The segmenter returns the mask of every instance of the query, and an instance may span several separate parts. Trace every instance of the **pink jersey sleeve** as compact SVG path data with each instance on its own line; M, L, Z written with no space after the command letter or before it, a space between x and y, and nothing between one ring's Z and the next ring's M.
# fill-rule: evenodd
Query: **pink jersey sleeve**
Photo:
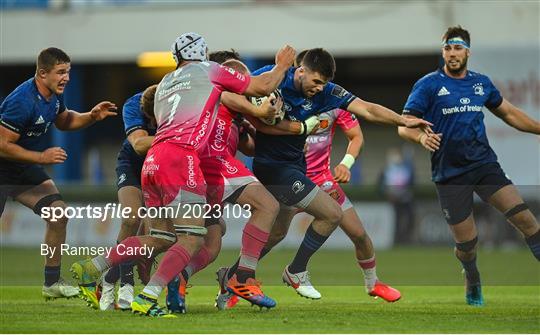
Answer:
M358 125L359 125L359 123L357 119L352 114L347 111L343 110L340 109L337 113L337 117L336 122L343 130L348 130Z
M222 91L228 91L239 94L243 94L249 85L250 81L250 76L245 75L228 67L220 65L214 62L210 62L211 66L210 77L211 82Z

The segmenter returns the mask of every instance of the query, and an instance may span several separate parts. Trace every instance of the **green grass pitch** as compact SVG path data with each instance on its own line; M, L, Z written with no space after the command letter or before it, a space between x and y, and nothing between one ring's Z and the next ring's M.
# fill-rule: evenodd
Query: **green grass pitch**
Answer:
M188 313L176 319L152 319L118 311L102 312L91 310L79 299L46 302L41 298L42 262L38 249L1 248L0 257L0 332L9 333L390 333L538 333L540 329L540 268L537 261L524 249L505 252L480 252L479 264L484 284L485 306L481 308L469 307L464 303L463 280L457 263L449 248L398 248L377 253L378 274L381 279L401 290L404 297L393 305L370 297L364 292L362 275L355 263L352 251L321 250L313 259L310 266L312 281L324 296L321 300L313 301L298 297L293 290L284 286L280 280L282 270L295 253L289 250L276 250L261 262L258 273L265 292L278 301L278 307L269 311L262 311L243 302L232 310L219 312L212 306L216 290L214 272L218 266L231 264L238 252L224 251L217 261L193 278L187 297ZM68 279L67 269L75 257L64 257L63 276Z

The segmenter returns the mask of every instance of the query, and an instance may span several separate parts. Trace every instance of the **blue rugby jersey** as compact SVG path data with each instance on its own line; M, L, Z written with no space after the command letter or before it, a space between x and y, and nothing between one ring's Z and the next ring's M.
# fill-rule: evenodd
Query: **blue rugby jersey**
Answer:
M432 171L432 181L441 182L453 177L464 173L484 164L497 161L497 156L490 146L487 137L484 122L483 106L492 109L501 105L503 99L500 93L487 76L469 70L463 79L455 79L445 75L444 70L440 69L421 78L414 86L404 107L404 114L410 114L424 119L434 124L433 129L436 133L442 133L442 141L439 149L431 155Z
M286 119L294 121L303 121L311 116L320 114L336 108L347 110L348 105L357 97L340 86L331 82L327 83L322 91L310 98L305 97L302 92L297 90L294 86L294 75L296 68L292 67L287 72L284 79L279 86L284 101L283 108ZM301 135L284 135L278 136L265 134L259 131L256 136L255 157L255 162L265 164L281 164L285 163L298 164L305 169L304 151L303 153L304 146L307 136ZM253 75L258 75L272 69L274 65L269 65L253 72Z
M124 124L124 128L126 135L126 137L134 131L139 129L146 130L149 135L155 135L156 129L149 124L149 120L145 117L142 111L141 100L143 92L140 92L129 98L128 98L124 104L122 113ZM132 147L130 142L126 138L123 143L121 150L128 154L128 157L135 162L139 162L144 160L144 157L139 156Z
M66 110L63 95L52 94L48 101L38 91L34 78L30 78L17 87L14 91L9 94L0 106L0 125L21 135L16 144L28 150L35 151L44 151L48 146L46 135L51 126L55 121L58 114ZM28 164L11 161L0 157L0 165L24 166Z

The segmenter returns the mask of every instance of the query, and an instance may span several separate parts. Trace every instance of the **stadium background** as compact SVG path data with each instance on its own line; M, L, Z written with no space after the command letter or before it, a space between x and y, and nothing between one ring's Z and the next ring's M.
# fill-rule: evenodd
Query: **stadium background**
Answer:
M99 101L110 100L121 106L127 98L156 82L171 68L160 66L163 58L156 57L144 58L144 52L161 51L167 53L171 43L181 32L196 31L205 36L212 50L235 48L252 69L273 62L273 53L286 42L298 49L323 46L334 54L337 64L336 82L365 100L378 102L400 112L415 81L440 66L440 38L447 26L460 24L472 33L472 55L469 68L488 74L508 100L521 107L535 119L540 119L539 22L539 3L534 1L409 1L389 2L355 1L310 2L302 1L226 0L216 1L84 0L1 0L0 101L22 82L33 75L35 57L41 49L52 45L64 49L72 58L71 80L66 90L67 107L84 112ZM366 145L352 170L352 181L346 188L378 249L389 249L399 244L452 246L451 239L437 203L434 187L430 180L429 155L418 146L404 143L393 128L361 122ZM124 138L122 118L118 116L83 131L70 133L51 130L49 142L66 148L70 158L63 164L52 167L50 171L70 205L102 204L116 201L115 170L116 155ZM540 138L515 131L487 111L486 118L490 140L506 172L521 189L536 214L540 214ZM39 219L30 211L10 202L0 225L2 247L35 247L41 242L44 228ZM524 249L524 244L503 218L481 203L477 203L477 218L481 227L481 242L485 248ZM387 165L387 159L397 152L403 156L405 171L411 170L415 176L410 184L407 177L392 179L408 185L414 197L406 204L405 212L395 212L380 176ZM119 220L98 224L89 219L74 219L68 229L68 243L80 245L107 245L115 241ZM413 228L404 240L395 240L396 220L413 211ZM333 163L339 162L346 149L346 139L338 130L333 149ZM231 223L225 241L225 247L238 247L241 225ZM303 227L295 227L282 247L296 247L303 235ZM340 231L326 245L331 248L348 248L350 243Z

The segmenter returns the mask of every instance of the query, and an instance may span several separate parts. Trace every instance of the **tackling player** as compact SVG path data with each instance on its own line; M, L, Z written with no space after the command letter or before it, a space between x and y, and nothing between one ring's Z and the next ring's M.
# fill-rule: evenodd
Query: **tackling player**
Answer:
M425 134L412 129L399 128L399 134L404 138L420 144L431 152L432 178L436 186L441 207L455 241L455 255L461 263L465 273L466 283L465 297L468 305L483 306L480 275L476 264L478 235L472 211L473 203L473 193L477 193L483 201L488 203L504 214L508 221L522 233L527 244L536 258L540 261L540 226L512 183L505 174L497 161L497 156L488 143L484 121L484 106L510 126L521 131L540 135L540 123L528 117L525 113L502 97L500 93L487 76L467 69L467 62L470 55L470 35L468 31L459 26L448 28L443 37L442 56L444 60L443 68L426 75L415 84L404 108L404 115L411 120L424 119L435 124L433 134Z
M186 205L200 205L206 203L206 185L200 166L200 159L197 151L207 143L209 134L213 127L221 92L227 91L254 96L268 95L276 88L294 59L294 51L289 45L277 52L275 69L255 77L244 76L207 60L207 45L202 36L194 33L187 33L180 36L172 46L173 55L178 65L176 70L166 75L158 86L155 103L155 112L158 129L156 136L144 162L142 174L143 195L147 207L182 209L180 217L152 219L150 235L127 238L121 243L130 248L153 246L158 250L167 250L157 270L141 293L132 302L132 311L151 316L170 316L158 306L157 299L163 289L188 263L201 246L206 230L203 217L184 217ZM241 265L246 265L234 273L239 285L248 288L255 275L255 269L260 251L264 245L275 216L265 220L246 225L242 239ZM108 257L98 256L91 260L77 262L71 267L75 277L80 280L84 295L95 305L95 279L104 271L113 265L140 257L140 255L121 255L114 249ZM276 302L262 294L250 297L254 303L271 308Z
M69 81L71 62L70 58L63 50L52 47L41 51L37 59L35 76L20 85L8 95L0 107L0 217L8 196L34 211L38 215L42 215L42 208L65 208L66 206L54 183L44 170L43 165L63 163L67 158L67 153L60 147L46 148L46 134L53 123L61 131L71 131L84 128L109 116L115 115L116 105L107 101L101 102L86 113L80 113L67 109L64 103L64 90ZM69 285L60 277L61 255L59 251L61 244L65 243L67 218L63 217L54 222L44 217L46 222L45 243L48 247L58 251L45 258L44 283L41 294L47 299L76 297L79 293L78 289Z
M280 213L272 229L271 235L276 235L280 232L286 231L298 207L316 218L308 228L303 241L293 261L284 268L283 279L301 295L309 298L318 299L321 294L310 283L307 268L307 264L312 255L320 248L342 219L343 213L338 203L325 192L321 192L318 186L306 176L306 164L303 151L306 135L275 136L258 132L256 138L256 151L253 166L254 172L257 177L281 203ZM413 120L407 119L380 105L361 100L338 85L331 82L335 72L335 60L325 49L317 48L307 52L300 67L291 67L280 85L284 101L284 109L288 119L302 121L313 115L317 115L334 109L339 108L372 122L415 128L425 128L432 124L423 120ZM266 66L254 72L256 74L269 70L274 66ZM264 248L261 254L267 253L270 249ZM236 264L228 272L235 272Z

